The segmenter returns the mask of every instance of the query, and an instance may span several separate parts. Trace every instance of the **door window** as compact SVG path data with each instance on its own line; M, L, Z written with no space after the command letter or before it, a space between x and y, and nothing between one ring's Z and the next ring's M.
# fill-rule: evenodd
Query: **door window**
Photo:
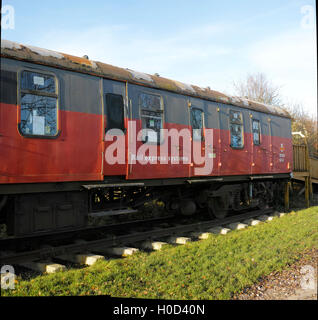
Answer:
M142 93L139 97L139 102L143 133L142 134L142 140L147 143L161 143L163 139L161 133L161 129L163 129L163 105L162 98L158 95Z
M235 149L242 149L244 146L244 135L243 122L243 118L242 113L238 111L230 110L230 127L231 143L231 147Z
M107 120L106 118L107 125L106 132L112 129L118 129L122 131L123 132L125 132L124 115L124 104L122 95L111 94L107 94L106 97L106 112Z
M57 105L58 97L56 84L56 80L54 76L45 74L28 71L22 71L20 82L20 102L21 106L19 130L21 134L25 136L44 137L52 137L57 136L58 132L57 113Z
M204 120L204 113L202 110L195 108L191 108L191 124L193 132L193 140L195 140L199 141L203 140L203 136Z

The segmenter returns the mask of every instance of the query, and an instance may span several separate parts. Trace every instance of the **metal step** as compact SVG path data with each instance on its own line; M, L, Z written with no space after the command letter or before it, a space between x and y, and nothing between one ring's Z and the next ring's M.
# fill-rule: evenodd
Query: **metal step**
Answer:
M128 209L118 209L106 211L102 211L98 212L89 213L89 217L97 218L102 217L106 217L120 215L125 214L134 213L138 212L138 210L130 209L126 208Z
M119 187L143 187L144 185L144 183L132 183L128 182L126 183L112 183L102 184L86 185L82 185L82 187L88 190L102 188Z

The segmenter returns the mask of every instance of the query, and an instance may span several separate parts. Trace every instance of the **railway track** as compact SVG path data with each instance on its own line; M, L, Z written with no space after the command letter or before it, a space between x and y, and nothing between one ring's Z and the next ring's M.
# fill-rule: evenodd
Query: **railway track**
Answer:
M9 239L1 240L0 243L1 248L0 265L24 265L29 264L36 266L40 265L43 271L47 271L46 265L53 264L57 261L63 260L83 264L90 264L99 259L105 258L99 253L104 252L106 256L113 255L128 255L138 251L134 246L144 249L156 249L153 244L157 243L159 246L165 242L179 244L185 243L193 238L201 238L203 234L214 233L227 232L231 229L240 229L252 224L256 221L263 221L271 219L268 215L272 214L274 210L270 208L263 210L258 210L237 215L232 216L221 220L217 219L192 223L168 223L166 218L159 223L159 218L155 227L149 227L150 221L145 223L137 222L115 225L110 230L111 226L95 228L101 231L113 231L104 237L87 240L77 237L70 243L55 246L50 242L50 238L40 237L42 241L42 247L35 250L21 251L12 252L3 250L3 246L13 240ZM134 232L129 233L128 225L137 227ZM126 246L132 246L129 252ZM73 232L72 236L81 234ZM122 230L126 226L126 232ZM256 216L258 220L253 220ZM226 227L230 229L224 229Z
M128 221L128 222L115 223L99 226L92 226L88 227L69 230L46 234L46 233L20 237L9 237L0 239L0 252L9 251L22 251L25 249L35 247L39 245L39 244L57 242L69 239L79 238L83 238L96 237L96 235L101 234L117 232L124 230L136 228L142 226L146 226L157 223L164 222L168 221L175 216L171 215L170 216L160 217L148 219Z

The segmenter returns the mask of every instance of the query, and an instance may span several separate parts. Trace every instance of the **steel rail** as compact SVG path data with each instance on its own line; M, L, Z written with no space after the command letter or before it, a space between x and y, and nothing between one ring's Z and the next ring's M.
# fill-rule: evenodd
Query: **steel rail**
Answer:
M222 226L230 223L239 222L245 219L252 218L256 216L272 213L274 209L270 208L271 209L259 210L238 215L219 220L213 220L196 223L160 229L151 230L144 232L138 232L136 233L95 240L84 242L86 243L76 243L54 247L48 247L36 250L11 254L4 256L0 256L0 265L9 264L16 264L20 262L24 262L36 259L42 259L53 258L56 256L68 253L75 253L81 251L93 251L102 247L109 247L127 244L148 239L161 238L177 234L181 234L193 231L206 229L218 226Z
M148 219L146 220L136 220L125 222L113 224L104 225L100 226L93 226L82 228L61 231L48 234L47 233L32 235L16 237L11 237L0 239L0 252L11 250L15 247L18 247L18 243L23 243L23 247L29 246L33 243L42 243L46 241L56 241L67 238L71 238L75 236L80 236L84 237L93 234L104 232L112 232L124 229L136 227L145 226L152 223L165 222L175 216L171 215L167 216Z

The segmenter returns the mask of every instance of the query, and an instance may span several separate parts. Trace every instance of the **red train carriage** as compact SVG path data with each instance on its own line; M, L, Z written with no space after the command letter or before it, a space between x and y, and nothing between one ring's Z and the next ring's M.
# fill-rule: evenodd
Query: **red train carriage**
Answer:
M106 216L111 210L132 208L137 209L148 199L159 199L165 203L167 209L187 215L195 214L197 208L207 207L216 217L224 217L229 210L239 211L246 208L261 207L273 201L275 189L290 176L292 165L291 121L289 115L278 108L239 98L233 98L209 89L205 89L171 80L47 50L3 40L1 45L0 172L0 212L1 222L6 224L10 234L19 235L40 232L50 232L85 226L89 213L102 210Z

